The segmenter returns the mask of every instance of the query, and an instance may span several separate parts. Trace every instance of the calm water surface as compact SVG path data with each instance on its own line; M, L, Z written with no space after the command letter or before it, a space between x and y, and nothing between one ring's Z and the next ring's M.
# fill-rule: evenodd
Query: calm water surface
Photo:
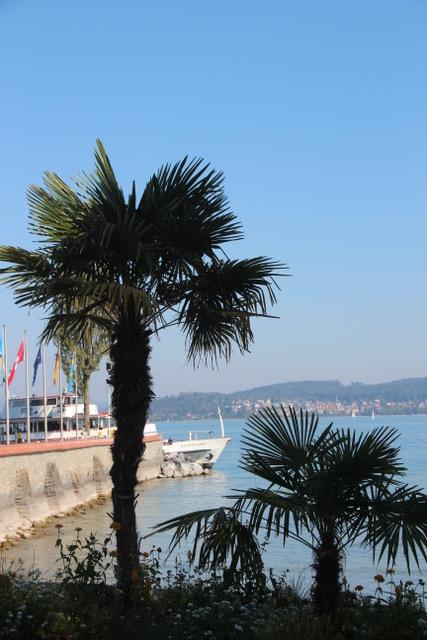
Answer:
M188 511L219 506L226 503L224 496L234 489L242 489L260 484L256 479L238 468L240 453L240 436L245 424L243 420L225 420L226 434L232 437L232 441L225 449L213 472L208 476L177 479L154 480L141 487L137 508L137 517L140 534L146 535L156 523ZM399 429L402 458L408 469L408 481L423 488L427 487L427 415L414 416L399 416L377 417L374 421L369 417L348 418L340 417L333 419L336 426L352 427L361 432L386 424ZM309 580L312 573L310 552L303 545L290 541L284 548L281 542L275 541L270 543L265 555L265 564L277 573L288 570L294 579ZM51 576L57 568L54 546L57 531L51 525L42 537L24 540L6 553L8 561L20 557L28 565L35 565ZM70 539L76 526L82 527L84 532L96 532L103 536L109 531L110 520L107 513L112 507L108 504L89 509L83 514L62 519L64 539ZM354 547L346 560L345 572L351 584L363 583L369 588L374 572L370 552ZM158 430L166 437L186 439L188 430L195 430L195 422L159 423ZM144 541L145 548L149 549L153 543L166 549L170 539L169 533ZM218 426L213 420L196 423L200 429L218 430ZM406 579L403 565L398 568L398 576ZM332 418L321 418L321 425L329 424ZM420 573L415 569L412 579L420 577ZM385 571L384 563L378 569ZM185 557L185 548L181 552Z

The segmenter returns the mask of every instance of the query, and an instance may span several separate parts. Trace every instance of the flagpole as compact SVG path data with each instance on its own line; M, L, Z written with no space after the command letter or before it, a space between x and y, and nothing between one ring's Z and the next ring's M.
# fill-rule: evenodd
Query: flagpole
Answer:
M58 348L59 358L59 365L58 380L60 392L60 439L63 440L63 403L62 380L62 366L61 351L61 347L60 344Z
M8 373L8 360L7 337L7 329L6 324L3 326L4 340L4 362L5 384L5 401L6 423L6 444L9 445L10 441L10 429L9 406L9 396Z
M47 442L48 438L48 428L47 405L47 392L46 369L45 345L45 343L43 340L42 349L42 360L43 382L43 393L44 415L44 441Z
M78 399L77 378L77 364L76 351L74 351L74 368L75 390L75 405L76 409L75 413L76 417L76 439L78 439Z
M28 351L28 338L27 331L24 331L24 348L25 370L25 377L26 399L26 417L27 439L28 444L31 440L30 427L30 409L29 386L29 374Z
M111 388L109 384L108 387L108 416L107 420L108 428L108 437L110 436L111 420Z

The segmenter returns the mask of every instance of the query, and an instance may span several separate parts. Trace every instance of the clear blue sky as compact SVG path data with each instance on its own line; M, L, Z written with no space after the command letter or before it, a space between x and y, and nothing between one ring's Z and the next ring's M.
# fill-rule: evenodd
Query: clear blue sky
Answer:
M95 138L103 139L124 188L134 177L142 189L149 174L165 161L174 161L185 154L203 156L224 172L231 205L245 226L246 239L233 249L238 256L266 254L289 263L292 277L283 281L277 321L258 321L253 353L215 371L186 368L183 340L176 332L166 333L154 348L152 366L158 395L188 390L232 390L284 380L333 378L372 382L427 374L426 324L427 228L427 1L419 0L236 1L165 0L146 2L139 0L76 0L70 1L0 0L1 103L0 108L1 242L28 246L26 187L40 181L43 170L53 169L66 178L91 167ZM8 322L10 357L14 357L24 327L30 331L32 362L40 325L37 314L14 309L9 291L0 289L0 322ZM94 393L99 399L105 389L103 372L95 378ZM22 379L21 371L15 384L18 392Z

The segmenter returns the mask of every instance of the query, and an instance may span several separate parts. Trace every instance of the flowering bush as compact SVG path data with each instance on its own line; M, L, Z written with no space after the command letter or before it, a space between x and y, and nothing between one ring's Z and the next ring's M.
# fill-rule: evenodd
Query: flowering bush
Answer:
M378 590L372 595L365 595L371 585L351 585L344 578L342 605L335 619L321 618L314 611L309 593L291 584L287 574L278 577L271 573L263 590L250 582L226 588L221 571L206 574L192 569L188 560L177 559L172 569L164 569L160 561L161 549L154 547L141 553L140 569L136 577L135 598L132 603L124 602L118 589L107 584L107 574L113 572L116 555L109 542L91 535L82 539L78 530L76 540L69 545L58 544L62 572L57 582L42 582L38 572L26 572L22 565L2 566L0 573L0 637L15 640L118 640L240 640L379 640L422 640L427 637L427 617L424 607L424 582L399 581L392 570L373 577Z
M108 549L111 542L111 536L107 536L103 541L98 540L94 533L90 533L87 537L82 538L80 534L81 528L76 526L76 535L74 540L68 544L64 544L60 532L63 525L58 524L56 527L58 531L57 539L55 545L59 551L59 561L61 565L57 573L57 577L64 583L86 585L105 583L107 574L109 569L112 565L112 560L108 558L113 553Z

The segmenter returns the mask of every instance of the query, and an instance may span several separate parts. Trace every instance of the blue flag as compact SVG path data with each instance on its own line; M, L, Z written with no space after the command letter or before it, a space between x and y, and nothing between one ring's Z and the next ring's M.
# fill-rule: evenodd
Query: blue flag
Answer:
M32 386L34 386L36 380L38 368L41 363L41 346L39 346L39 349L34 362L33 366L34 370L33 375Z

